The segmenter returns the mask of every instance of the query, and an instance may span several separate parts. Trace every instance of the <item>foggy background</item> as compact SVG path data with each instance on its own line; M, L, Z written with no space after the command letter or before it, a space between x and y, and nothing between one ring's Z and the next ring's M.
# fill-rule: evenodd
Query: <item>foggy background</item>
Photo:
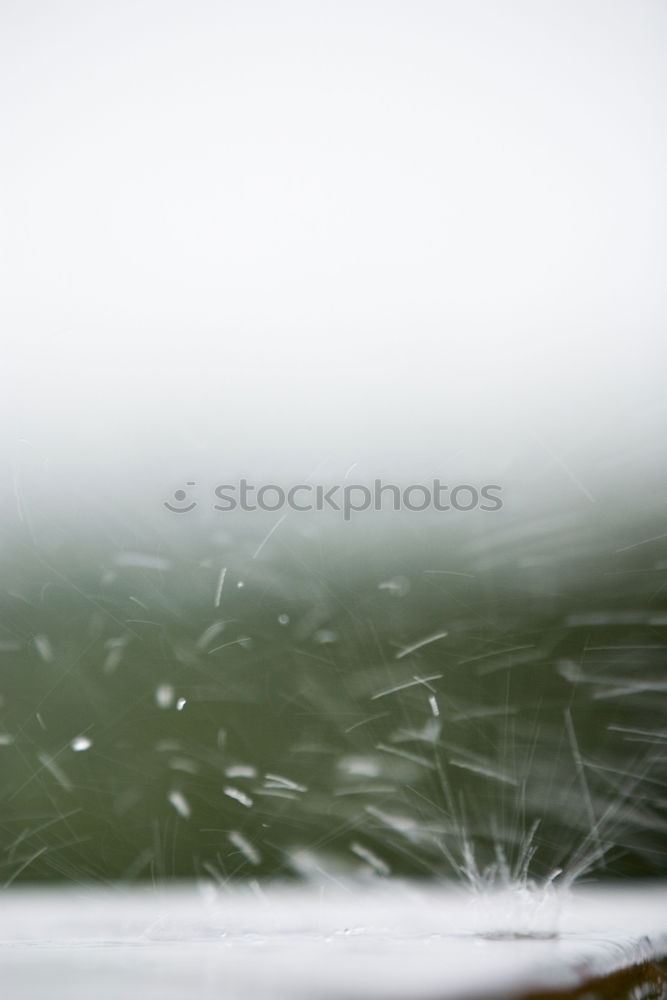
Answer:
M356 461L359 476L448 474L454 459L493 479L519 455L545 467L558 454L585 483L612 454L655 467L664 430L665 111L665 8L658 2L588 2L580 3L62 3L4 3L2 38L3 453L18 491L64 505L74 492L92 506L106 498L152 496L202 475L305 475L322 465L339 478Z

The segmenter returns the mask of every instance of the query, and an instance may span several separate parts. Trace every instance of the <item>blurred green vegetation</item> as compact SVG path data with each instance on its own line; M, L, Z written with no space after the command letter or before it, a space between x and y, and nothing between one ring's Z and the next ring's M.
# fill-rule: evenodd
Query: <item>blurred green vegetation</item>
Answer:
M235 877L371 871L502 879L512 874L548 878L557 868L574 875L638 876L665 872L667 552L661 511L632 511L614 504L528 516L467 514L445 521L423 515L361 516L351 525L324 524L298 516L286 519L255 558L257 547L275 520L250 518L162 531L158 525L54 534L51 544L21 536L4 545L0 619L0 874L5 884L17 879L107 880L198 875L219 882Z

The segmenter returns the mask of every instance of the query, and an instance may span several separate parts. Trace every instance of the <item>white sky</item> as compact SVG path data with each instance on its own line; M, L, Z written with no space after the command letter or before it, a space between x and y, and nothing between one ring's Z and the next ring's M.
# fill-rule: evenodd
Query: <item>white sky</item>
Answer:
M4 0L0 23L3 373L2 449L15 470L28 461L50 468L58 485L96 470L146 468L149 475L189 478L196 467L309 471L323 461L380 473L402 465L432 471L445 455L467 450L480 467L536 431L561 451L604 439L612 450L658 440L664 422L665 233L667 7L656 0L303 1Z

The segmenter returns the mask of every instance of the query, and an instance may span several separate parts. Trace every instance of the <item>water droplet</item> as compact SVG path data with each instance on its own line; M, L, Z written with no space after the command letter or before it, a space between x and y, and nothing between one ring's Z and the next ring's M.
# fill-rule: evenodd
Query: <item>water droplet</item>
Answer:
M75 752L80 752L88 750L92 745L92 740L83 735L79 735L70 742L71 749Z
M173 701L174 694L173 687L168 684L160 684L155 691L155 697L157 706L161 709L166 709L170 707Z
M386 591L394 597L402 597L406 596L410 589L410 582L405 576L398 576L382 582L378 583L378 589Z
M183 819L189 819L191 814L191 808L186 798L178 791L171 791L168 796L168 801Z
M226 776L232 778L254 778L258 775L255 766L239 764L230 766L225 769Z
M335 631L328 629L319 629L314 636L314 641L320 644L328 644L335 643L338 639L338 635Z
M231 786L226 786L223 790L225 795L235 800L247 808L251 808L253 805L253 799L241 790Z
M52 644L47 636L42 634L34 636L33 641L36 649L43 661L49 663L53 662L54 656Z

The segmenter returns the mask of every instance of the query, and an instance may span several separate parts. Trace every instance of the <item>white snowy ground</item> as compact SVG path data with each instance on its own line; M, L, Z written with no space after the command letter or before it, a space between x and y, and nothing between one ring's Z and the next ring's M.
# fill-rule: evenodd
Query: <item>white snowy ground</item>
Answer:
M667 955L667 884L621 888L583 888L563 899L549 898L536 905L515 895L490 897L480 903L458 890L389 882L376 886L332 884L314 888L260 887L257 883L219 892L183 884L169 889L18 888L4 893L0 910L0 977L2 996L12 1000L65 998L197 1000L201 998L232 1000L343 1000L353 998L456 1000L475 997L516 997L541 990L574 989L593 977L606 975L638 963ZM493 937L533 929L542 937Z

